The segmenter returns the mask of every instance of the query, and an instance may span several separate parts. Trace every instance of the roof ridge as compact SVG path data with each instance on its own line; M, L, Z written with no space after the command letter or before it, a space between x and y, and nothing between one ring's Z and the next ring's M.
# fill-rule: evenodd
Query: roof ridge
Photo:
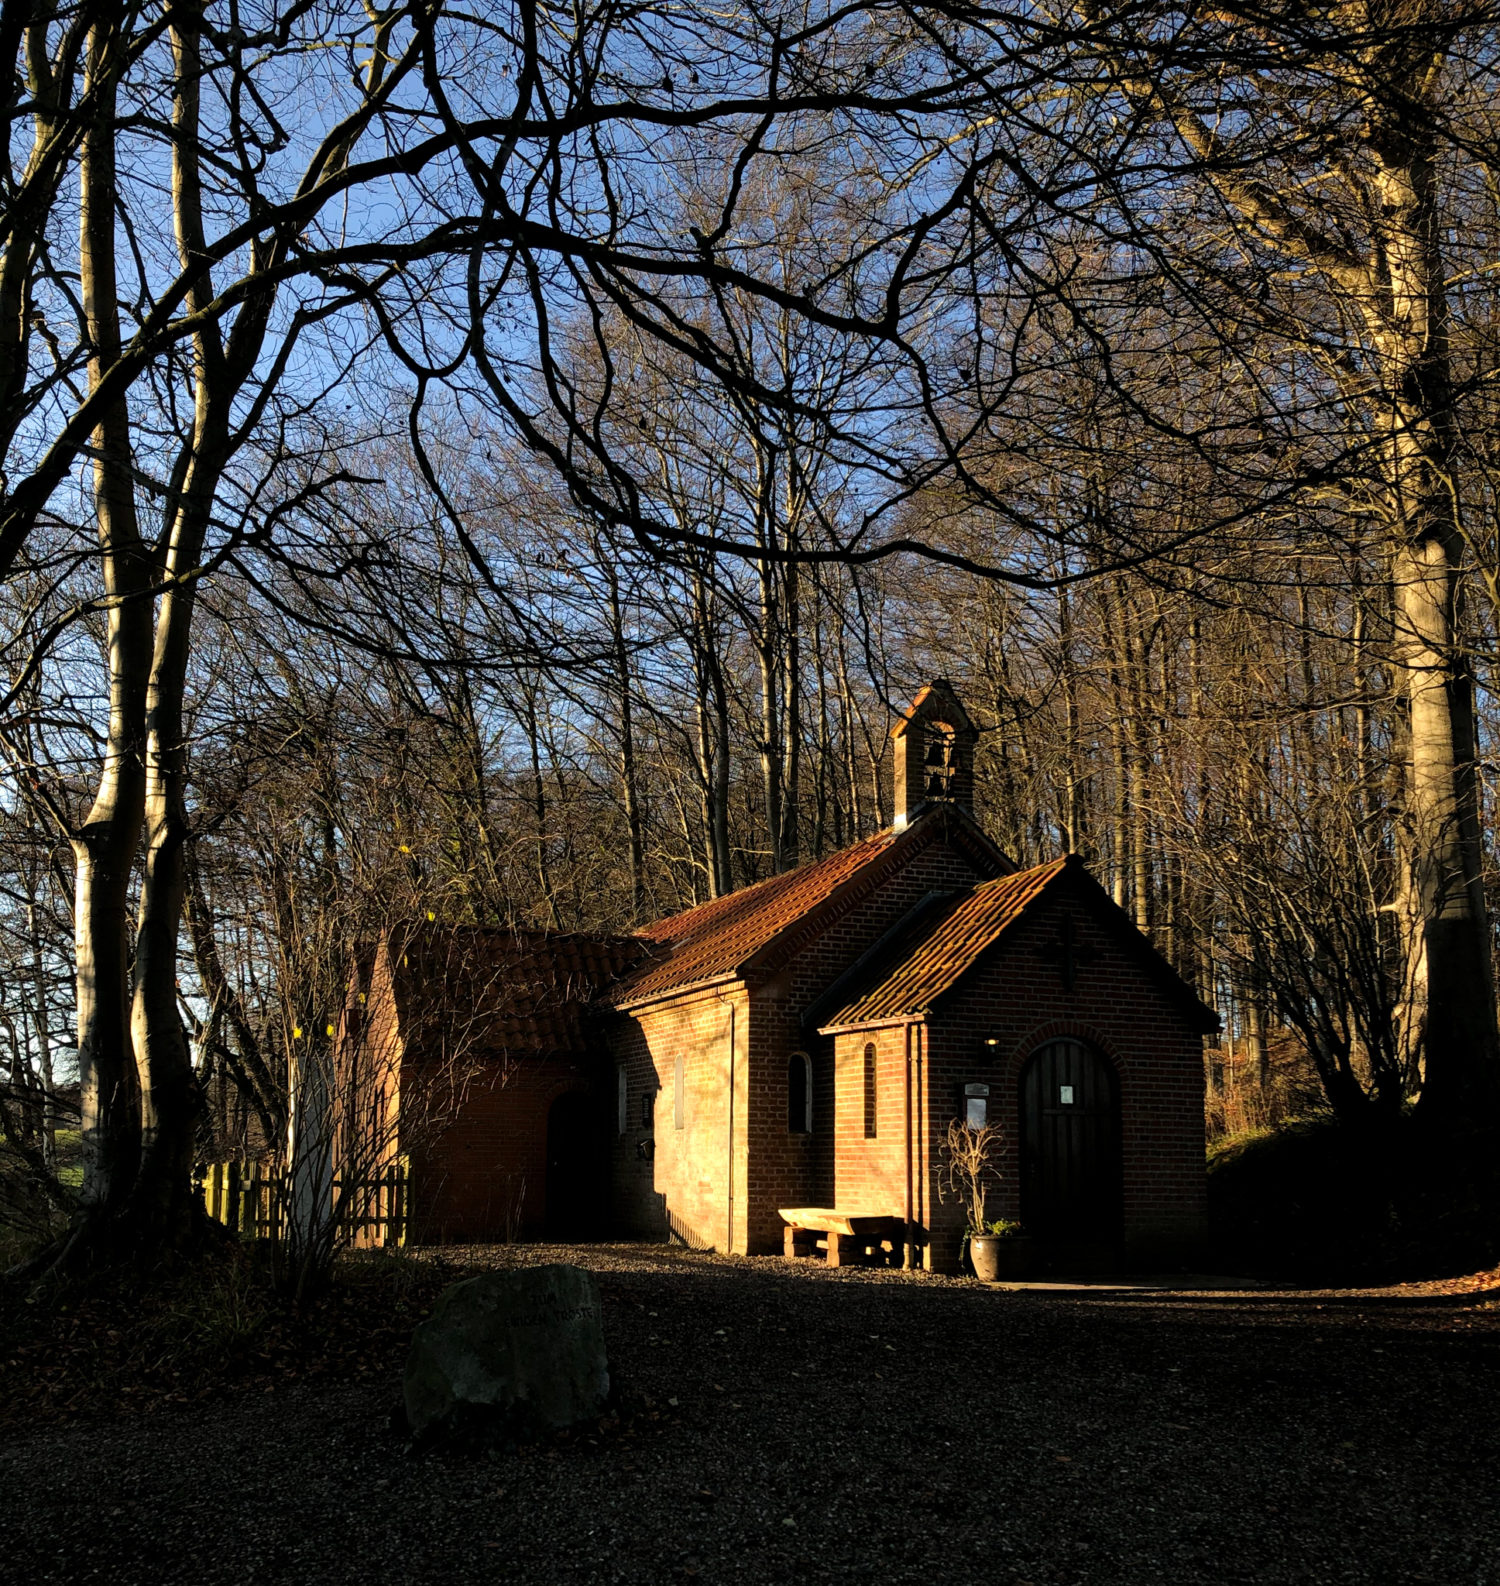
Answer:
M1071 852L1023 869L1018 869L1007 874L976 883L972 890L979 891L1009 883L1014 884L1045 871L1060 871L1070 866L1082 867L1082 862L1078 855Z
M624 1007L753 972L774 972L842 912L856 907L890 873L935 842L947 841L970 855L976 875L996 868L1012 874L1012 864L968 814L936 803L906 826L886 828L820 859L666 919L639 933L641 940L665 949L667 956L628 974L614 994L614 1005Z
M761 959L760 969L785 961L787 953L794 953L809 936L815 936L823 928L814 924L820 912L837 898L847 907L857 904L874 883L869 879L877 870L873 860L852 873L820 902L807 910L800 920L790 922L762 946L754 956ZM926 805L923 815L905 827L894 829L894 840L879 857L886 859L909 833L919 833L927 843L942 838L950 841L977 836L992 858L997 857L1008 866L1012 863L983 831L970 813L958 806L940 803ZM1015 873L1013 867L995 879Z
M860 878L883 870L932 830L923 823L900 830L889 828L776 878L776 889L760 883L700 907L706 911L715 904L724 904L676 937L654 932L642 939L667 949L667 956L626 976L613 998L617 1006L687 991L693 987L740 974L751 962L789 937L795 938L797 925L822 914L832 902L858 892Z
M710 911L727 912L730 904L779 885L789 885L795 878L804 879L822 867L844 858L861 848L881 843L886 846L903 833L892 827L887 827L812 861L761 879L661 918L636 930L635 935L655 939L661 927L696 914L708 915ZM687 937L671 936L666 941L684 941Z

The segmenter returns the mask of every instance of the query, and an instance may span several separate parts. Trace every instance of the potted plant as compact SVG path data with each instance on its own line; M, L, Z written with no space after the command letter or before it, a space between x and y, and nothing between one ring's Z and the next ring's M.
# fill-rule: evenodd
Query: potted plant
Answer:
M988 1223L983 1232L969 1234L970 1258L977 1277L986 1282L1025 1277L1033 1270L1034 1242L1027 1236L1021 1223L1015 1219L998 1219Z
M995 1175L995 1158L1003 1139L1002 1131L994 1123L977 1127L956 1118L950 1122L945 1146L946 1168L940 1188L956 1197L965 1210L967 1222L965 1244L976 1277L984 1283L1026 1275L1033 1258L1033 1246L1018 1220L986 1218L987 1194Z

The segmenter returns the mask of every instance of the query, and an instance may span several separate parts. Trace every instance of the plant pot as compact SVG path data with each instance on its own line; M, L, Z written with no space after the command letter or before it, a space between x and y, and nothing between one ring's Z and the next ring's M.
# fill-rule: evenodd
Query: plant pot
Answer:
M969 1239L969 1253L976 1277L983 1282L992 1282L1023 1278L1033 1270L1035 1259L1034 1241L1027 1237L1004 1237L993 1235L975 1235Z

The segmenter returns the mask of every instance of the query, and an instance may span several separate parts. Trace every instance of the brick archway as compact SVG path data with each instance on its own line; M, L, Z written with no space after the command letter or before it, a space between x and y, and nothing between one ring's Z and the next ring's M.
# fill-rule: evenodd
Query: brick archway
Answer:
M1035 1025L1013 1045L1007 1058L1004 1071L1006 1085L1013 1091L1019 1082L1022 1069L1033 1053L1050 1041L1064 1039L1079 1041L1093 1048L1110 1063L1114 1070L1123 1096L1129 1079L1129 1066L1116 1046L1104 1033L1091 1024L1078 1020L1062 1018L1052 1018Z

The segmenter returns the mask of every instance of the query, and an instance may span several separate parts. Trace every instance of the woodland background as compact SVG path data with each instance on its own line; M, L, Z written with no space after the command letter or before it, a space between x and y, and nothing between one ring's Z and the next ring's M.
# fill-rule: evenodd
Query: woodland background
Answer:
M1451 1114L1493 1099L1494 766L1500 211L1495 9L1443 0L1291 6L922 6L694 8L294 4L113 6L6 5L10 148L3 246L5 514L0 523L0 1092L13 1216L172 1217L190 1160L286 1139L289 1075L331 1034L354 943L416 919L619 931L830 852L890 821L888 727L924 680L951 678L980 726L979 818L1022 865L1074 850L1227 1023L1209 1075L1214 1129L1237 1131L1312 1108L1398 1117L1440 1071L1463 1076ZM1465 1008L1433 1041L1426 981L1451 962L1442 1009ZM59 1160L84 1113L83 1167Z

